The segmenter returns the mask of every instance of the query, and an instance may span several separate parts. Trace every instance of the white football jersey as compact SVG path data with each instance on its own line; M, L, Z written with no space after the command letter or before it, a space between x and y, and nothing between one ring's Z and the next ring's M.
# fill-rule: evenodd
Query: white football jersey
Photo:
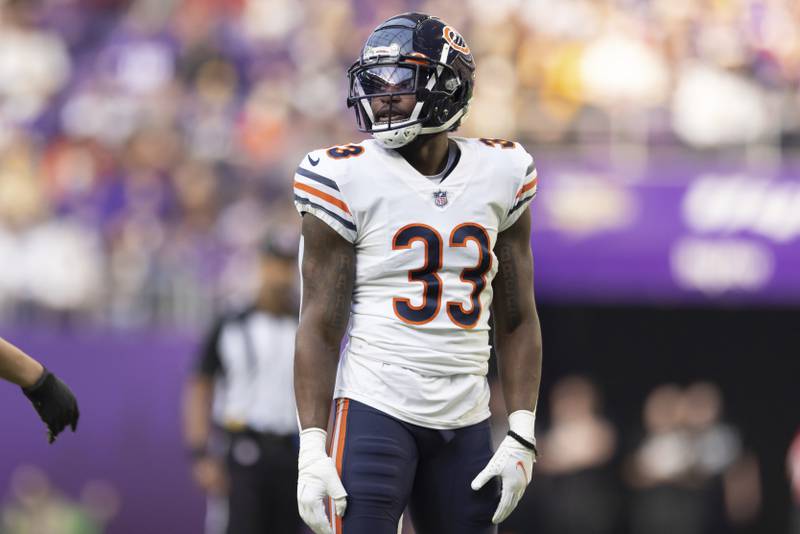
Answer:
M497 259L493 251L499 233L513 225L537 192L537 176L533 159L519 144L497 139L452 138L458 145L461 157L440 184L419 173L396 151L384 148L374 140L313 151L302 160L294 178L294 201L299 212L314 214L356 247L356 270L348 343L340 361L335 396L355 399L410 423L432 428L458 428L479 422L488 417L489 388L486 379L490 351L488 323Z

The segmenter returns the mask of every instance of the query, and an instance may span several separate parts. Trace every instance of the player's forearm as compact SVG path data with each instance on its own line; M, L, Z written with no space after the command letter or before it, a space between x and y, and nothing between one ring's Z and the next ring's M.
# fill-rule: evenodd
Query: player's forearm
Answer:
M306 254L303 265L304 281L303 307L296 337L294 371L294 387L299 420L301 430L311 428L327 428L336 379L341 343L349 319L353 274L353 264L350 249L346 249L345 254L335 254L332 258L341 269L322 272L320 263Z
M541 374L542 342L540 326L534 298L533 281L533 260L530 245L530 212L526 210L514 225L499 235L495 250L499 264L498 272L493 284L494 292L493 314L494 320L494 336L500 374L500 378L508 413L520 410L535 411Z
M42 376L43 366L38 362L10 343L0 338L0 378L4 379L22 387L28 387L34 384Z
M341 337L334 334L319 332L318 328L301 323L297 335L294 368L294 387L299 420L301 429L316 428L326 429L328 422L334 390L340 349Z
M541 376L542 354L542 343L540 326L538 317L534 312L530 317L526 318L513 330L495 334L496 351L498 356L499 374L508 413L520 410L534 411L537 403Z
M190 450L201 451L206 448L211 430L211 411L213 396L213 384L207 376L194 375L189 380L185 389L183 407L184 437L185 444Z

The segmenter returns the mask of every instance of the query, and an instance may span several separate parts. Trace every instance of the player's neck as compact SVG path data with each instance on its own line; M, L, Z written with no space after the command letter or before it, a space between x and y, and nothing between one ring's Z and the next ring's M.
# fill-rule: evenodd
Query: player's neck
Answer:
M447 132L442 132L437 134L423 135L418 137L408 145L398 148L397 152L401 154L407 162L421 174L427 176L433 176L443 171L447 162L449 141Z

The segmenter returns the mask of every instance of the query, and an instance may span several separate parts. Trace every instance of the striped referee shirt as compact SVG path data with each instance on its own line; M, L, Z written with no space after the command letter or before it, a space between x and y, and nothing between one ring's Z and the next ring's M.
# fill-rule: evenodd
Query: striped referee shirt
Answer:
M222 317L213 327L202 348L197 369L199 373L213 378L215 385L213 412L214 422L223 428L234 429L245 427L261 432L284 435L297 433L297 428L293 382L293 367L295 336L298 324L295 316L277 316L251 307L239 313Z

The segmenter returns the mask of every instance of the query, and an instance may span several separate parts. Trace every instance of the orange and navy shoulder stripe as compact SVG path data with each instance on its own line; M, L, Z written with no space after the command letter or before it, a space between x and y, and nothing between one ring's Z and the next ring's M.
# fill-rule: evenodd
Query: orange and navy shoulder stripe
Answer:
M538 175L534 163L531 163L526 171L526 176L524 182L517 192L515 197L514 204L509 211L509 215L529 203L536 196L538 185Z
M339 225L344 232L353 237L357 229L353 215L343 196L337 183L331 179L301 166L296 169L294 180L294 200L300 210L312 212L316 211L324 213Z

